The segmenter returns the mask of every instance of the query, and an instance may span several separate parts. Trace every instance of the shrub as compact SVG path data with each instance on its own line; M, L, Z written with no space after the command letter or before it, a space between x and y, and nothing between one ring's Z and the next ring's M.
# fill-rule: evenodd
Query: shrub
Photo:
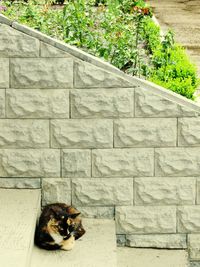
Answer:
M150 74L150 80L153 82L171 90L189 98L192 99L195 97L193 95L199 83L197 76L197 71L195 65L191 63L186 53L184 48L174 43L173 33L169 31L162 42L153 49L154 51L152 58L152 62L153 66L151 67Z
M143 38L146 42L146 49L150 52L148 53L153 54L155 50L156 50L160 47L161 43L161 38L160 27L154 23L152 19L151 18L147 18L145 21L142 33Z

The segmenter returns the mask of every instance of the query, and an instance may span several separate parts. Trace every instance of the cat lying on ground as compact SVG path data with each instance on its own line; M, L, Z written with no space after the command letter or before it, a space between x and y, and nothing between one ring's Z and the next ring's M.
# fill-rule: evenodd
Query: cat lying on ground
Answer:
M70 250L74 247L75 241L85 234L85 230L84 230L80 216L80 212L76 209L63 203L58 203L52 204L46 206L43 210L40 216L38 226L37 224L35 235L35 244L41 248L48 250L55 250L59 249L66 250Z

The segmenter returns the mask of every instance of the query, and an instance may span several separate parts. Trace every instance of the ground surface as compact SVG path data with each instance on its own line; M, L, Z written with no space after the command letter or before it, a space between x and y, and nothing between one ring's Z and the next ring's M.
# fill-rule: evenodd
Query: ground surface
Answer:
M86 230L86 234L79 240L76 241L75 246L72 251L47 251L34 247L32 258L32 262L31 267L116 267L116 249L115 230L115 226L114 221L111 220L83 219L83 225Z
M0 228L0 266L5 267L23 267L27 266L29 261L30 255L30 251L34 233L35 223L39 206L40 192L39 190L20 190L4 189L0 189L0 221L1 219Z
M118 263L118 267L187 267L188 265L188 256L186 251L182 250L168 250L148 249L144 249L124 248L118 248L117 251Z

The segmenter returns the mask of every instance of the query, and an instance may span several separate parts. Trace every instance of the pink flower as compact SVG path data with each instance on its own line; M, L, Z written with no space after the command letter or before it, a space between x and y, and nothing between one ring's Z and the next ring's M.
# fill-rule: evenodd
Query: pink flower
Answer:
M6 7L5 6L1 6L0 4L0 11L6 11Z

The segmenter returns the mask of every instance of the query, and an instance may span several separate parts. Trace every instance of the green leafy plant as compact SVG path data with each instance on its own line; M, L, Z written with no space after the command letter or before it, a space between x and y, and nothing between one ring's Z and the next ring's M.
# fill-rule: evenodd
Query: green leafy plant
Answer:
M151 70L150 80L160 85L189 98L194 99L193 95L199 83L196 72L196 66L190 62L188 57L184 49L180 46L174 43L173 35L171 31L169 31L162 42L160 47L156 50L154 52L152 60L153 66Z
M159 26L156 25L151 18L146 18L145 22L143 26L143 30L142 35L143 40L145 40L145 44L147 51L151 54L153 54L155 50L157 50L161 44L161 35Z

